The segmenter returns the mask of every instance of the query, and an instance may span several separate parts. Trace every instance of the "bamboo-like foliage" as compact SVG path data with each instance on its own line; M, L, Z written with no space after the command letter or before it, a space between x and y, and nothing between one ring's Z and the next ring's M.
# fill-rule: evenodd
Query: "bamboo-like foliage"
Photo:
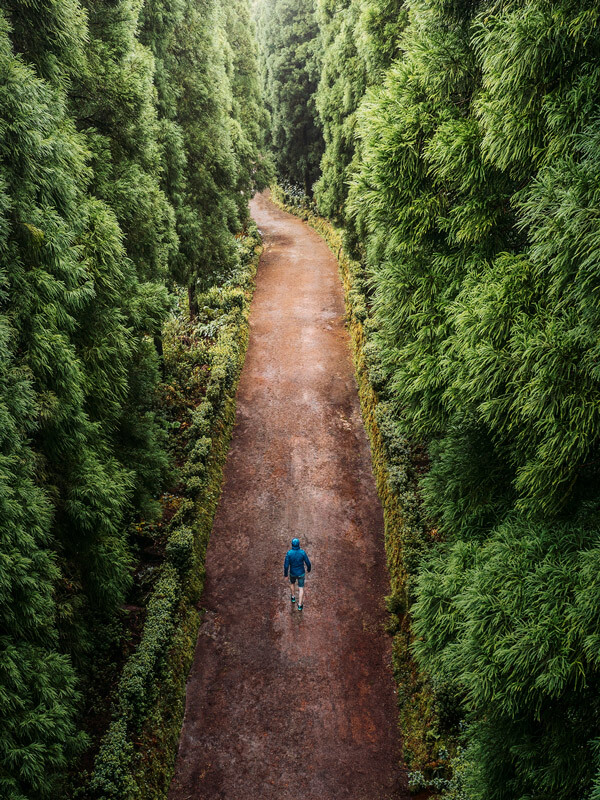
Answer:
M319 164L324 149L321 126L315 103L315 96L320 74L320 51L315 0L259 0L256 10L263 68L264 96L271 118L269 137L277 173L281 180L300 186L307 195L312 195L313 185L319 174Z
M402 0L355 1L319 0L317 4L317 14L322 52L321 76L315 102L324 131L325 149L320 165L321 175L315 187L315 198L321 213L337 222L350 224L345 207L351 177L360 165L360 154L357 150L356 121L357 110L363 99L367 86L377 83L397 52L400 33L406 21Z
M415 608L416 653L437 678L459 683L471 713L468 756L471 768L466 777L467 796L501 798L588 797L598 767L594 757L597 734L599 677L598 630L600 535L593 518L544 525L510 516L482 543L460 541L439 551L420 575L420 599Z
M180 17L166 46L155 43L156 47L165 46L162 79L158 89L165 94L165 110L172 125L170 135L170 155L174 157L168 166L174 181L171 187L177 194L175 205L178 217L179 251L173 262L173 275L177 281L189 287L192 295L212 276L227 271L235 261L235 250L231 233L239 228L237 205L232 195L236 182L236 163L228 120L232 107L231 87L226 75L222 40L222 20L215 0L188 1L179 5ZM158 8L150 12L151 19L160 18ZM180 138L182 148L176 151L176 136ZM167 107L167 96L171 104Z
M79 719L90 666L106 627L113 623L131 582L132 555L126 531L133 514L152 515L167 466L163 427L153 408L159 374L160 331L170 303L167 292L176 280L190 287L217 282L237 264L238 252L234 237L246 215L248 195L266 180L260 144L262 118L253 30L246 0L226 12L218 0L147 0L6 0L0 4L0 593L0 795L8 800L58 797L64 775L86 743Z
M268 129L268 115L262 99L259 70L259 59L255 25L250 12L249 0L232 0L224 8L226 43L229 51L228 74L231 85L233 102L232 111L232 141L237 160L237 178L235 196L241 221L248 216L248 200L255 192L264 190L273 178L273 166L270 158L266 157L266 137Z
M240 0L226 6L214 0L148 0L142 10L141 37L155 56L155 77L163 153L162 185L175 211L179 247L170 263L170 274L177 282L188 286L192 308L196 292L226 274L236 262L237 255L232 237L246 217L248 197L258 188L263 188L270 178L270 166L262 154L266 120L259 89L257 48L248 0Z
M354 151L355 112L364 93L366 84L366 73L365 66L357 51L356 32L359 10L356 4L349 2L342 4L323 0L318 3L318 19L323 49L323 60L316 102L323 129L326 146L321 163L321 176L315 187L315 197L320 210L328 217L337 221L343 220L343 208L347 192L347 173Z
M598 179L600 142L595 100L600 89L598 8L590 2L447 3L440 0L410 0L400 56L386 74L383 86L368 91L360 109L361 154L349 202L365 250L372 284L377 343L387 379L387 391L403 431L428 448L430 467L421 480L425 511L443 540L421 567L413 615L417 658L434 679L453 685L471 719L460 779L470 800L588 797L593 792L598 735L596 642L600 631L594 564L598 557L598 445L600 438L598 351Z
M71 590L65 593L62 636L78 659L91 644L85 632L89 614L111 615L129 583L130 561L124 529L125 515L145 506L156 492L166 463L151 405L151 396L158 377L155 352L149 337L159 331L166 309L166 291L159 281L165 275L168 247L174 247L170 208L153 172L159 167L155 112L152 101L152 61L134 37L138 8L127 1L103 15L101 4L94 4L97 17L72 3L34 6L13 3L12 18L21 37L15 41L31 64L51 62L54 66L49 76L68 123L83 129L70 140L79 161L62 165L68 180L47 176L52 193L43 203L63 220L66 234L57 262L69 277L70 302L62 305L71 319L65 342L72 350L61 366L49 355L52 347L35 304L23 309L22 314L42 351L32 350L29 359L41 389L55 405L40 427L35 441L44 460L43 483L53 497L55 510L53 530L60 547ZM25 35L36 26L40 10L49 29L62 29L71 20L70 35L62 35L74 51L63 58L53 39ZM54 247L54 237L45 224L38 226L48 247ZM23 302L14 295L11 302ZM55 360L61 348L54 348Z
M103 581L101 598L116 603L126 582L127 558L117 531L120 492L129 488L129 476L110 451L109 438L86 408L95 383L101 385L101 368L78 335L82 319L93 306L96 284L105 279L116 289L127 279L118 266L122 253L121 237L114 217L101 203L83 193L89 179L84 139L69 118L63 91L43 81L13 52L10 28L2 16L0 169L2 174L1 272L2 276L2 459L2 568L1 702L3 723L0 738L0 786L4 798L55 797L56 778L83 742L74 725L77 697L74 668L58 637L67 635L82 599L72 590L86 578ZM118 314L115 321L107 320L105 330L112 338L113 356L130 349L130 337ZM68 559L73 547L78 547L78 561ZM81 641L74 647L80 651L86 643ZM101 227L105 238L97 241Z

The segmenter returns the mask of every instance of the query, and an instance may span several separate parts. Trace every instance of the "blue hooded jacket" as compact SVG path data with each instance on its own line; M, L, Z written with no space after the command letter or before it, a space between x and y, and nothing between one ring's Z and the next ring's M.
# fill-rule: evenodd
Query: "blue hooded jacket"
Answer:
M287 552L284 563L284 577L288 577L288 568L292 577L298 577L304 575L305 571L304 566L305 563L309 573L311 570L311 564L309 559L304 550L300 548L298 539L294 538L292 541L292 549Z

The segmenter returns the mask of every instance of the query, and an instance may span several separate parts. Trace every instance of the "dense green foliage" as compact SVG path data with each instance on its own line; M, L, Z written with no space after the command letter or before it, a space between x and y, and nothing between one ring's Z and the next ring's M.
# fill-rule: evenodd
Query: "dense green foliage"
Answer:
M597 700L600 606L597 593L600 415L598 280L600 133L596 104L600 86L600 10L591 0L538 0L470 3L441 0L408 0L403 5L365 0L322 0L318 6L323 68L316 100L327 144L315 193L319 210L352 230L353 252L363 255L367 343L373 383L398 433L410 445L417 468L422 513L431 545L405 553L405 580L418 664L429 676L440 717L462 715L467 729L449 797L473 800L531 800L599 797L597 748L600 732Z
M259 71L258 50L253 22L247 0L231 0L225 6L225 27L230 53L228 73L230 77L233 101L232 139L238 163L237 193L238 211L241 219L245 220L248 210L249 193L265 189L273 178L273 169L271 160L263 155L268 127L268 114L262 100Z
M348 167L354 152L356 110L365 91L366 69L357 49L356 36L357 21L360 10L357 5L350 2L343 4L321 0L318 4L318 18L324 55L319 86L316 98L317 107L323 127L323 133L326 146L321 163L321 176L315 188L315 196L320 208L325 215L336 220L343 220L343 206L347 192Z
M584 643L596 639L600 620L594 597L595 576L584 565L597 554L597 453L599 439L597 353L599 323L593 286L597 280L597 194L593 186L598 154L592 98L599 89L597 14L587 9L544 3L504 4L500 10L451 8L434 2L410 3L410 24L403 39L404 55L388 73L383 89L370 96L362 112L365 155L352 197L374 279L374 303L381 357L389 377L389 391L403 429L428 446L432 466L422 482L426 513L447 542L422 570L414 614L418 658L437 680L451 680L472 714L467 758L474 766L466 780L472 798L582 797L591 787L598 723L593 701L599 664ZM590 599L590 614L572 612L586 596ZM578 749L565 746L569 736Z
M77 739L74 729L74 672L68 653L78 657L89 645L89 635L79 622L93 601L101 612L118 603L127 582L127 559L119 529L124 501L131 492L131 474L115 453L113 433L127 387L125 374L135 342L123 319L127 286L133 282L122 247L122 237L112 211L88 192L85 138L76 132L59 85L44 83L12 50L9 27L2 22L2 185L3 383L5 387L3 438L3 523L6 527L2 582L5 593L4 613L8 615L3 644L3 697L2 778L7 797L47 796L53 790L52 774L62 768ZM100 317L101 330L95 330L95 303L111 305L112 314ZM110 343L109 353L99 353L93 337L100 334ZM19 22L24 29L28 21L24 12ZM96 411L103 399L108 405Z
M315 187L315 196L320 212L337 222L349 222L345 207L350 181L360 162L360 154L357 150L357 135L356 130L357 110L363 99L367 87L378 82L397 51L399 36L406 19L401 0L379 0L375 2L336 2L332 0L318 0L318 17L323 60L320 81L316 97L316 103L323 129L325 149L321 163L321 175Z
M225 40L221 8L215 0L184 0L174 3L150 0L144 13L144 38L158 58L157 82L159 109L165 140L165 187L176 213L179 249L171 264L173 279L189 287L191 304L195 313L193 298L198 284L235 264L235 253L231 233L239 229L238 209L234 195L237 180L236 161L231 135L232 90L227 76L224 50Z
M161 365L161 330L172 302L168 295L177 282L190 289L192 313L196 286L222 282L238 268L240 251L234 237L246 220L248 196L269 177L260 151L264 115L259 94L256 46L246 0L227 7L214 0L147 0L5 0L0 5L0 420L0 523L2 620L0 638L0 794L10 800L57 797L65 773L87 744L79 717L97 656L131 585L134 551L127 526L134 517L155 515L168 466L165 416L155 403ZM181 547L173 547L173 562L182 565Z
M301 186L306 194L312 194L313 185L319 174L319 165L323 150L323 138L315 101L315 95L320 73L320 47L314 0L258 0L257 15L264 76L265 100L271 115L270 140L277 172L280 180Z

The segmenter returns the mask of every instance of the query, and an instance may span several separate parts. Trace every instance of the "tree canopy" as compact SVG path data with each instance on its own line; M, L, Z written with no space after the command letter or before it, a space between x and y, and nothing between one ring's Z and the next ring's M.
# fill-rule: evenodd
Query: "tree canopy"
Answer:
M269 162L261 153L265 114L260 95L256 43L247 0L226 6L214 0L93 0L7 1L0 3L0 420L1 657L0 662L0 794L8 800L58 797L65 776L87 745L80 715L96 647L117 616L133 576L128 524L137 516L153 517L169 465L165 447L165 424L156 410L156 389L160 376L161 330L178 286L188 287L193 314L196 288L224 282L239 262L235 236L246 221L248 197L269 179Z
M313 185L319 174L319 165L323 150L322 130L316 107L315 96L320 74L320 53L315 0L259 0L257 14L264 78L264 97L270 116L270 142L277 172L281 179L304 188L305 194L312 194Z

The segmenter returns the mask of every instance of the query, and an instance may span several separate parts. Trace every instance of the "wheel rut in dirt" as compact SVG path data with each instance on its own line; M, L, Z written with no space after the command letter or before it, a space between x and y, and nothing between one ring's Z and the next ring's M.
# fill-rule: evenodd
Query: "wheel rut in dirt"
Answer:
M207 581L201 605L206 609L187 686L186 709L170 800L245 800L249 797L284 800L388 800L408 797L401 759L389 637L385 633L384 595L390 591L385 566L382 514L371 469L369 447L361 418L344 317L343 297L336 262L324 241L303 222L275 207L264 194L251 201L252 214L264 236L265 249L260 262L250 321L250 343L238 390L236 424L226 466L224 488L207 553ZM283 574L283 556L297 535L314 566L307 579L304 611L295 610Z

